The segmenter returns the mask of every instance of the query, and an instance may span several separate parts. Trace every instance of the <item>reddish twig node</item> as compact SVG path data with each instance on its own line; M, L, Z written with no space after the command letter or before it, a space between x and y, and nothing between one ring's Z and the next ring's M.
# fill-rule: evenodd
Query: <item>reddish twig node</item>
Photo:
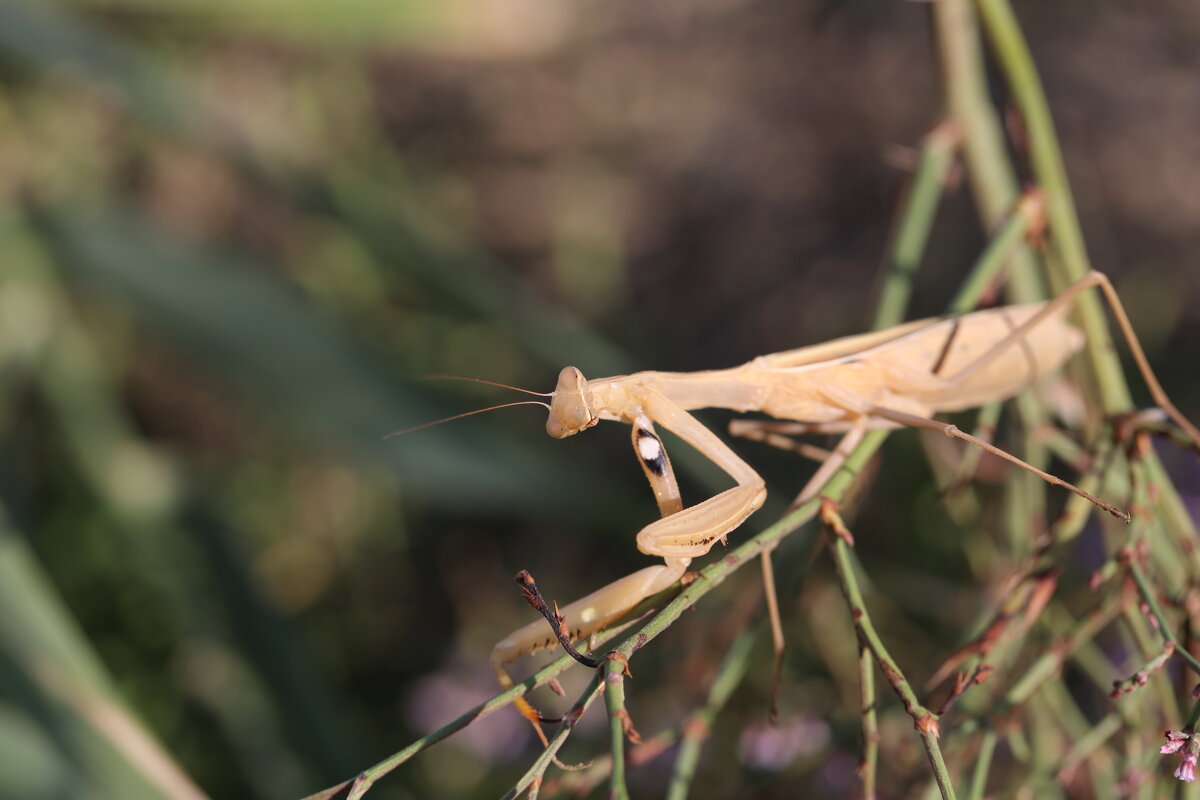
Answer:
M579 663L592 669L596 669L604 662L605 658L595 659L581 653L573 646L566 618L559 613L557 603L552 610L543 597L532 576L527 570L521 570L516 574L514 579L520 587L525 600L537 611L545 617L558 641L566 652Z

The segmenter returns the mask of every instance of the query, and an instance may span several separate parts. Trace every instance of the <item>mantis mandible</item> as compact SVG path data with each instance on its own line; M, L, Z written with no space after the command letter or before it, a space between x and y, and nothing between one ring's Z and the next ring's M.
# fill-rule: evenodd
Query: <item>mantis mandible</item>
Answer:
M646 372L588 381L574 366L562 370L548 406L547 433L563 439L609 419L631 425L633 449L655 495L661 518L637 533L637 549L665 561L630 574L560 609L572 640L583 639L607 627L643 600L682 578L692 560L705 554L763 505L767 488L758 473L688 411L708 407L761 412L787 423L735 420L730 432L761 439L763 434L842 433L842 438L801 492L797 504L814 497L871 428L912 427L930 429L965 440L1077 494L1127 522L1128 514L992 445L931 417L938 412L958 411L1009 398L1028 385L1059 369L1084 344L1083 334L1066 320L1071 301L1090 288L1101 289L1156 403L1200 446L1200 432L1171 404L1154 375L1112 285L1103 274L1093 271L1051 301L988 309L959 316L919 320L885 330L757 358L736 368L690 373ZM709 458L735 481L735 486L685 509L671 464L655 426L664 427ZM540 619L516 631L495 645L489 662L502 687L514 685L504 665L523 655L554 645L558 639ZM516 701L520 712L536 724L539 714L523 698Z

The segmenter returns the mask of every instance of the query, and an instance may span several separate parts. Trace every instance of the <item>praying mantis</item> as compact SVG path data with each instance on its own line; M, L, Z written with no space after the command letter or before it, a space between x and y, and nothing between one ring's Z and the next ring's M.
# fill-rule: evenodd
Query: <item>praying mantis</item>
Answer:
M1128 514L1073 485L951 425L931 418L935 413L958 411L1005 399L1063 366L1084 344L1083 334L1066 320L1072 301L1089 289L1098 288L1109 305L1155 402L1200 446L1200 432L1173 406L1153 373L1112 284L1101 272L1091 272L1050 301L982 310L959 316L928 319L758 358L735 368L689 373L647 372L588 381L576 367L563 368L550 398L546 430L552 438L566 438L608 420L630 424L633 449L653 491L661 517L636 534L637 549L664 561L621 578L559 610L571 641L584 639L614 623L646 598L665 589L683 577L693 559L703 556L761 507L767 494L763 478L689 411L709 407L764 413L783 422L737 420L730 433L760 439L809 433L841 433L841 439L802 490L795 504L814 498L870 429L908 427L930 429L968 442L1081 496L1126 522ZM737 485L685 509L671 464L656 425L672 432L726 472ZM495 645L489 663L502 687L515 685L504 666L522 655L555 645L558 638L541 619L515 631ZM521 697L517 708L536 725L541 716Z

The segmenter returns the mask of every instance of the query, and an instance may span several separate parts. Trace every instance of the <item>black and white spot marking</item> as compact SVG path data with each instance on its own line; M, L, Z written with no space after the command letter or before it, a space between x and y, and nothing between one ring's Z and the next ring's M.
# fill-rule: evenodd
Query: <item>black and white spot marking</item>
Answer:
M645 429L638 429L637 436L637 452L648 470L657 475L664 474L666 467L666 456L664 447L656 435Z

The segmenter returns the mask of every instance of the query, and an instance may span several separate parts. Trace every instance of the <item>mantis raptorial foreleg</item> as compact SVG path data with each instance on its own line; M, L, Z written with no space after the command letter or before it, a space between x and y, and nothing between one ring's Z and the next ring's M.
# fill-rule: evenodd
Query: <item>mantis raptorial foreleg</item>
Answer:
M565 620L572 640L583 638L609 626L644 599L667 588L684 575L691 558L665 558L665 564L645 568L622 578L558 610L558 614ZM682 511L682 502L677 482L667 452L648 417L640 414L632 428L633 448L654 492L661 514L665 517ZM553 646L558 639L542 620L538 620L515 631L495 646L490 659L490 665L500 685L507 688L514 684L504 665L522 655ZM522 715L529 719L544 745L548 742L539 725L543 718L523 697L513 702Z
M573 640L583 638L612 624L642 600L672 585L683 575L692 558L706 553L717 539L722 538L761 505L766 490L762 479L705 426L657 392L647 391L644 406L632 416L632 445L657 501L662 518L643 529L636 540L642 553L663 557L666 565L644 568L560 609ZM739 485L690 508L683 509L678 484L665 448L654 427L655 420L702 452L737 480ZM495 646L490 664L502 687L513 683L503 665L524 654L554 645L556 638L540 620L523 627ZM540 738L545 736L537 726L542 717L522 697L515 702L521 713L533 722Z
M724 541L726 536L762 505L766 493L764 479L710 430L656 389L650 388L644 393L642 413L672 432L699 451L732 477L738 484L698 504L664 517L642 529L637 536L638 549L645 553L669 557L696 557L706 554L717 539ZM649 478L653 471L640 449L638 453Z

